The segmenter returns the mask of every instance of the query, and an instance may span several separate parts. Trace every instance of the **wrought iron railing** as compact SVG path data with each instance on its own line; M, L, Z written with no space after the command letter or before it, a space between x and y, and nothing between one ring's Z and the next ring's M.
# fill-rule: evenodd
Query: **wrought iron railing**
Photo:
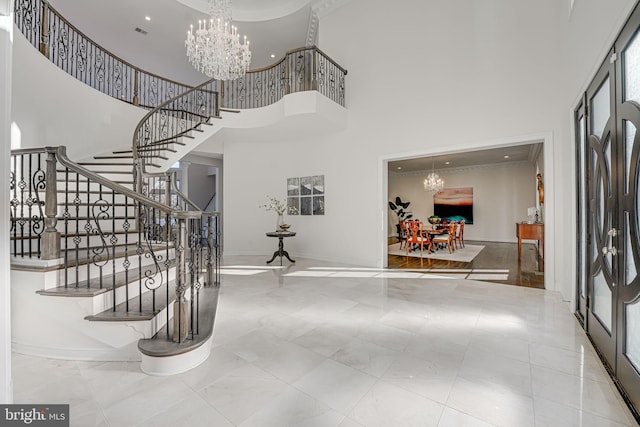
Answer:
M175 152L176 145L185 145L177 139L186 136L198 126L208 122L211 117L219 116L218 92L214 89L216 82L209 80L201 85L190 89L164 102L147 113L138 124L135 129L132 144L133 148L134 160L143 174L150 173L149 168L153 166L159 166L157 162L168 159L172 152ZM139 191L143 191L143 187L136 187Z
M11 224L12 256L20 258L62 259L59 289L92 292L112 292L112 316L124 315L131 319L157 314L172 301L188 301L193 311L188 319L177 318L179 327L170 337L170 327L166 328L167 338L182 341L198 333L198 293L203 284L216 285L219 281L219 254L217 244L217 214L178 210L137 193L131 189L115 183L72 162L66 156L64 147L49 147L41 149L12 150L11 169ZM174 266L176 271L174 280L170 279ZM170 291L173 283L176 292Z
M191 86L165 78L141 69L118 57L102 47L77 29L44 0L15 0L15 23L31 44L63 70L91 87L120 100L149 108L153 108L191 88ZM249 71L244 77L233 81L217 82L210 87L221 94L221 108L245 109L262 107L275 103L289 93L316 90L340 105L345 106L345 79L347 71L316 47L307 47L288 51L284 58L273 65L261 69Z
M222 104L225 108L246 109L263 107L274 103L291 93L316 90L340 105L345 106L345 78L348 72L336 63L316 46L290 50L282 60L271 66L247 72L245 76L236 80L224 82L224 87L220 89L223 99Z
M85 35L63 17L44 0L15 0L15 23L31 44L57 66L80 81L110 96L132 104L152 108L182 92L189 90L191 86L165 78L141 69L116 56Z

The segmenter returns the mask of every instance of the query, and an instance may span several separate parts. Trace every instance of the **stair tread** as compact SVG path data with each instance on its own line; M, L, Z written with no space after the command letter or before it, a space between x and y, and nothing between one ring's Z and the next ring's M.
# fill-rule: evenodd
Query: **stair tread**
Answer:
M68 286L60 286L52 289L40 290L35 293L42 295L50 296L73 297L92 297L113 290L114 280L114 274L102 276L102 288L100 285L100 277L84 280ZM115 287L118 288L136 282L141 278L144 280L144 272L148 270L155 270L151 264L142 268L132 268L127 271L123 271L115 273ZM175 267L175 260L170 263L169 268ZM161 264L162 273L164 274L167 270Z
M178 151L173 149L167 148L161 148L159 149L146 149L148 150L142 149L138 150L139 153L142 153L157 150L162 151L166 151L170 152L175 153Z
M204 344L211 336L213 332L217 310L219 290L219 286L206 286L200 289L199 295L200 307L199 309L200 317L198 321L199 329L198 333L181 343L176 343L167 338L167 326L166 324L157 332L153 338L147 339L141 339L138 343L138 349L145 355L156 357L161 357L172 356L182 354L195 349Z
M129 166L133 165L131 163L113 162L94 162L88 161L90 162L78 162L79 165L86 166Z
M71 184L79 183L84 184L86 184L89 180L83 177L82 178L75 180L77 179L70 179L68 182ZM125 180L110 180L113 182L119 184L133 184L133 181ZM64 183L66 182L64 178L60 176L57 180L58 183ZM91 181L91 183L98 184L100 184L95 181ZM81 193L83 192L82 188L79 192Z
M92 190L88 191L85 189L81 189L83 190L78 191L78 194L88 194L86 193L93 194L105 194L105 190L102 191L98 190ZM57 192L63 194L67 192L65 189L57 189ZM75 196L75 191L71 190L68 190L69 194ZM69 202L71 205L72 201L72 198L70 198Z
M92 157L97 160L108 159L133 159L133 155L121 155L127 153L125 152L119 152L117 156L115 151L113 155L99 155ZM132 154L131 150L127 151Z
M130 207L134 208L135 206L135 202L129 203L113 203L109 202L109 208L114 207ZM82 201L77 204L77 206L91 206L95 205L96 201L97 200L94 200L90 202ZM76 204L72 201L74 200L69 200L69 206L71 207L76 206ZM111 196L111 194L103 190L103 194L110 196ZM65 218L61 218L58 220L62 219L63 220ZM82 193L80 194L84 194L86 193ZM119 195L120 197L120 194L116 194ZM106 218L109 219L111 218Z
M131 229L127 231L121 230L116 230L114 233L110 230L103 230L106 237L114 234L118 235L133 234L138 234L137 230ZM14 235L10 236L10 240L16 240L20 241L25 240L33 240L42 237L37 235L13 236ZM76 236L84 237L88 236L86 232L75 233L71 233L65 234L63 230L60 233L61 239L72 238ZM94 233L90 233L89 236L93 237L98 235Z

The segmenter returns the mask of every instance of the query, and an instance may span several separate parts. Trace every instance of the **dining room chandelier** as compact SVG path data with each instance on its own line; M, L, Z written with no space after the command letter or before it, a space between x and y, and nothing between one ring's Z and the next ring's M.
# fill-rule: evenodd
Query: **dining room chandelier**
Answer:
M432 166L432 172L428 174L426 178L423 183L424 187L424 190L435 194L443 190L444 188L444 180L440 178L433 168L435 166Z
M249 47L249 42L245 36L241 43L237 28L232 25L232 18L230 0L209 0L209 20L199 20L197 29L194 33L193 24L187 34L185 44L189 61L197 70L210 77L220 80L234 80L244 75L248 69L251 61L251 53Z

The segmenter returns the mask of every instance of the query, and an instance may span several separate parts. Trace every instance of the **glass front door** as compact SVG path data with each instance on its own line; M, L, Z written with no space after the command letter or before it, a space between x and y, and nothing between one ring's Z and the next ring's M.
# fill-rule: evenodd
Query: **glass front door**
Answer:
M612 134L613 118L611 113L612 95L612 81L609 63L605 62L587 92L587 106L589 113L587 121L587 154L586 159L588 166L587 180L588 184L588 230L590 237L587 252L589 256L589 273L587 278L589 303L587 310L587 330L609 364L613 366L615 362L615 335L616 307L613 303L617 290L618 278L616 242L617 238L616 195L615 188L617 168L617 146Z
M585 328L599 352L634 406L640 408L640 136L640 125L640 11L636 10L620 33L611 52L587 90L583 101L576 111L576 133L578 168L578 237L577 241L578 269L576 306L577 314L584 320Z
M620 146L618 175L620 182L618 189L619 198L617 215L620 226L619 244L622 251L618 260L618 267L620 271L620 283L617 300L617 325L616 374L630 398L640 407L640 279L638 272L640 265L640 243L639 236L640 214L640 133L636 132L640 124L640 22L637 16L619 37L615 48L619 52L616 70L616 115L617 137Z

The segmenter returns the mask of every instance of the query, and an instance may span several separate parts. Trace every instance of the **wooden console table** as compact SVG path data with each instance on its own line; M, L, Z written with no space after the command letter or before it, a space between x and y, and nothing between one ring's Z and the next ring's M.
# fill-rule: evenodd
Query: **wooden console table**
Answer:
M295 260L291 259L287 251L284 250L283 238L296 236L296 232L282 231L278 232L267 232L265 236L272 237L277 237L279 240L278 250L275 251L271 259L267 261L267 264L271 263L276 257L280 256L280 265L282 265L282 257L286 257L290 262L295 262Z
M544 224L540 223L534 224L528 224L516 223L516 234L518 241L518 261L522 260L521 259L522 249L522 240L537 240L542 250L542 258L544 261Z

